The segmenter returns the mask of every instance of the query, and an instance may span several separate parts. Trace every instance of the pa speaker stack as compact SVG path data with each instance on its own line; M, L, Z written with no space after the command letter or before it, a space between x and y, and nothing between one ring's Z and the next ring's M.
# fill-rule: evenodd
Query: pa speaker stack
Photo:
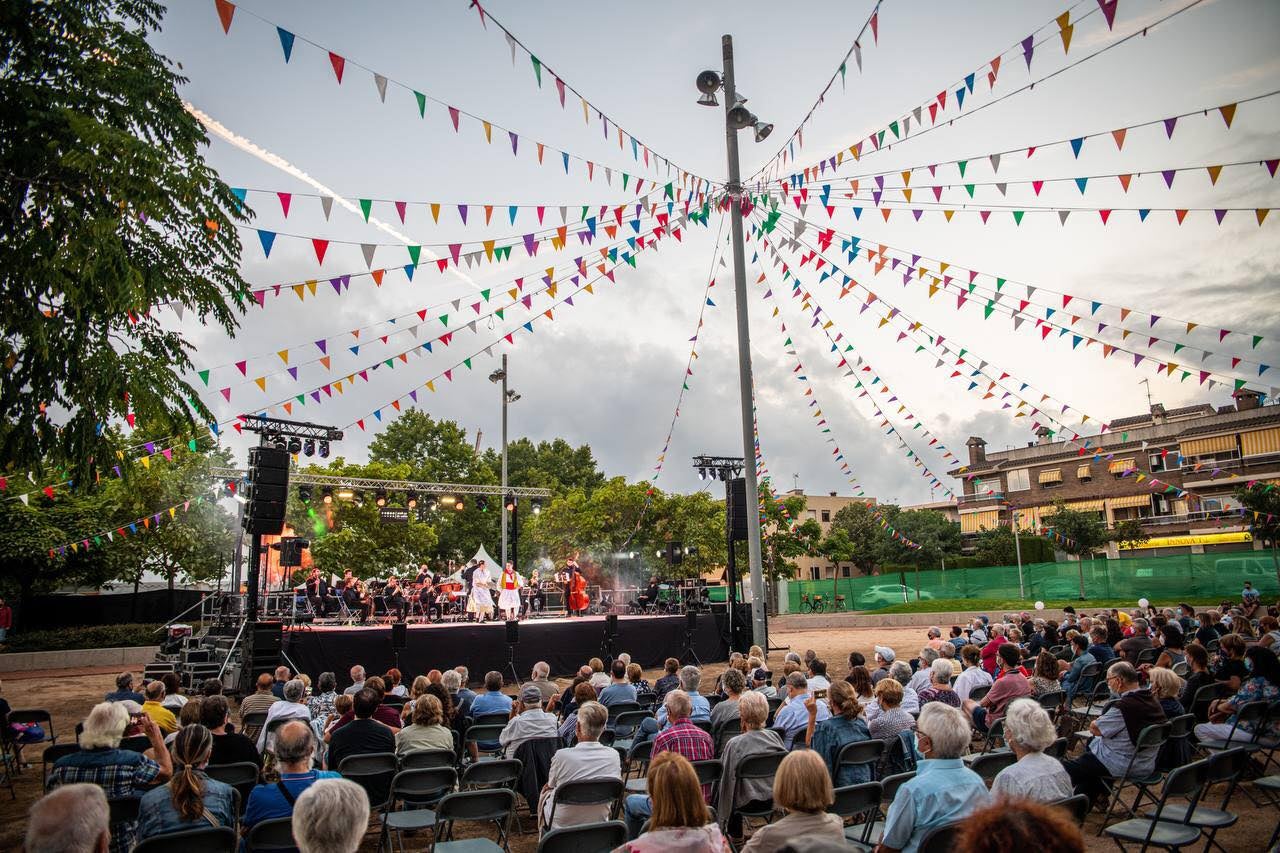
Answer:
M250 691L255 680L262 673L273 673L276 667L280 665L283 635L283 622L276 620L268 621L264 620L253 623L248 634L248 645L245 651L245 663L242 674L248 679L248 688Z
M242 525L247 533L254 534L279 535L284 523L288 489L290 456L287 449L270 446L258 446L250 449L247 482L244 492L246 501Z

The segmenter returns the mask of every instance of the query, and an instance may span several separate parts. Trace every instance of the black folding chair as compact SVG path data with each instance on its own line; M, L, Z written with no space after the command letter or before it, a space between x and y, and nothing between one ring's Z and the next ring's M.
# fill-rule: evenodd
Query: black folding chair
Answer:
M1140 650L1137 657L1136 665L1140 666L1144 664L1153 664L1158 660L1161 650L1154 648Z
M551 810L547 825L554 826L555 814L558 807L562 805L593 805L610 804L610 814L616 814L616 808L624 789L621 778L599 777L566 782L557 787L554 792Z
M1056 721L1065 703L1066 691L1057 690L1047 692L1035 698L1038 703L1049 715L1051 719Z
M471 765L464 770L460 783L460 788L466 790L481 788L503 787L514 790L521 776L523 765L519 759L496 759Z
M1230 695L1230 689L1228 684L1224 682L1215 682L1203 686L1197 689L1193 697L1189 711L1194 714L1198 723L1208 723L1208 708L1215 699L1224 698Z
M442 749L420 749L410 751L400 756L399 765L402 770L421 769L444 767L453 767L456 762L456 756L452 750Z
M456 787L458 782L456 770L452 767L433 767L429 768L401 770L392 780L388 797L388 808L381 816L381 830L377 850L381 851L388 842L390 833L394 830L399 847L404 851L403 832L434 828L437 820L436 812L431 808Z
M1206 761L1203 798L1212 786L1225 783L1227 787L1220 805L1216 808L1202 805L1180 804L1167 805L1160 816L1148 809L1144 817L1183 822L1199 828L1205 835L1207 850L1214 845L1226 853L1226 849L1214 839L1218 830L1234 825L1239 817L1226 809L1249 762L1249 753L1244 748L1236 747L1228 750L1214 753Z
M1081 708L1069 708L1069 717L1076 730L1084 730L1093 719L1101 715L1103 707L1112 699L1110 689L1104 681L1093 685L1091 692L1088 694L1086 704ZM1077 697L1081 694L1077 693Z
M266 725L268 713L264 711L246 714L242 716L242 725L243 733L251 739L256 741L256 737L261 728Z
M627 832L626 825L619 821L609 821L555 829L542 836L537 848L537 853L606 853L624 844L627 840Z
M297 846L292 834L292 817L284 817L259 822L250 828L246 836L246 853L280 853L296 850Z
M869 843L869 833L882 800L882 786L880 782L872 781L834 789L834 801L827 809L828 813L833 813L850 822L843 832L848 841L864 844Z
M247 805L247 801L253 789L258 782L260 774L258 765L251 762L239 762L227 764L213 764L206 766L205 771L209 778L222 782L231 786L239 792L242 808Z
M652 751L653 741L649 740L634 744L630 749L624 763L624 775L625 789L627 793L645 793L647 789L646 774ZM637 775L631 778L633 772Z
M714 739L714 752L717 757L722 754L725 744L732 738L741 734L741 722L740 718L732 718L725 722L715 730Z
M718 759L707 759L692 762L696 774L700 785L711 785L713 793L712 800L715 800L714 791L723 774L723 762Z
M1018 757L1011 751L997 751L978 755L970 765L970 769L981 777L989 788L999 772L1016 763Z
M1201 760L1172 771L1166 780L1151 817L1132 817L1110 826L1103 825L1100 835L1104 833L1121 845L1125 842L1141 845L1140 853L1144 853L1150 847L1177 850L1198 841L1201 835L1201 829L1188 823L1187 818L1195 809L1204 788L1208 761ZM1166 813L1171 798L1184 798L1188 801L1182 820L1176 820Z
M484 853L497 850L508 851L508 843L506 827L516 807L515 792L505 788L452 792L441 800L436 809L436 829L429 850L444 853ZM497 844L486 839L470 838L453 842L454 825L459 822L476 823L492 823L497 829L498 837Z
M852 742L842 747L838 755L834 775L838 777L842 769L847 766L861 766L870 765L870 778L875 779L876 771L885 748L885 742L877 737L868 740Z
M236 853L237 845L237 837L234 828L222 826L216 827L211 826L198 829L159 834L145 839L132 848L132 853L173 853L178 850L184 853Z
M1154 770L1151 774L1140 776L1134 773L1134 766L1139 755L1148 750L1158 752L1167 739L1172 727L1170 723L1166 722L1144 727L1138 734L1133 755L1130 759L1123 774L1118 778L1102 780L1110 796L1110 801L1098 833L1099 837L1118 806L1129 816L1133 817L1141 806L1144 798L1156 799L1150 792L1151 787L1159 783L1164 774ZM1121 795L1125 787L1133 787L1136 792L1132 806L1123 803Z
M341 776L362 786L368 795L371 807L376 813L387 808L391 783L397 772L396 756L392 753L370 753L343 758L337 770Z
M1252 787L1256 790L1261 792L1268 805L1280 808L1280 774L1260 778L1253 781ZM1280 816L1276 821L1276 827L1268 842L1263 849L1271 851L1280 840Z
M980 685L980 686L972 688L968 698L976 702L980 702L986 696L992 685Z
M47 793L49 774L51 769L58 759L79 752L81 748L77 743L52 744L45 749L42 755L42 776L44 787Z
M1067 737L1059 737L1042 752L1047 755L1060 760L1064 758L1066 754L1069 741Z
M935 827L926 833L917 848L918 853L951 853L955 848L955 844L962 824L958 822Z
M500 735L506 724L494 724L476 723L467 728L464 738L464 745L475 744L479 756L478 760L482 762L493 760L501 753L501 747L491 748L485 748L482 744L487 743L498 744Z
M10 726L6 728L5 736L14 754L14 770L20 772L23 764L22 749L42 743L56 744L57 739L54 732L52 718L48 711L41 709L11 710L8 720ZM37 740L21 741L11 726L18 723L35 724L41 725L44 731L43 737Z
M1259 741L1265 729L1270 704L1266 699L1246 703L1237 710L1234 721L1226 739L1208 740L1199 742L1199 748L1207 754L1232 748L1243 748L1251 754L1263 748ZM1247 736L1237 738L1237 734Z
M778 767L786 753L778 751L751 756L745 759L738 765L736 777L739 782L753 780L768 781L770 789ZM771 797L764 805L735 808L732 813L739 815L746 821L750 819L758 818L769 822L776 810Z
M1078 826L1083 827L1085 821L1091 808L1091 800L1087 794L1081 794L1053 802L1051 805L1063 808L1069 812Z

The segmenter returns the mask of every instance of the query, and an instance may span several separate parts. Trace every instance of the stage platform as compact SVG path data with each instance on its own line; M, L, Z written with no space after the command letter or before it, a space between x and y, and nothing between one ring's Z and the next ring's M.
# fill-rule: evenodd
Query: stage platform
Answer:
M349 669L355 664L363 665L369 675L381 674L394 665L404 673L407 681L430 670L466 666L474 683L490 670L507 671L508 652L505 623L501 621L486 623L416 624L407 626L407 647L396 652L392 644L392 627L388 624L365 626L294 626L285 628L283 650L296 667L316 679L320 672L334 671L341 689L350 684ZM527 679L534 663L543 659L550 665L553 676L570 676L592 657L604 657L606 619L603 615L578 618L540 618L519 622L519 641L515 648L515 669L520 679ZM681 657L685 647L686 616L618 616L618 635L612 647L615 653L626 652L644 668L661 667L666 657ZM699 614L692 640L693 651L703 663L728 660L723 614ZM694 662L686 653L681 663Z

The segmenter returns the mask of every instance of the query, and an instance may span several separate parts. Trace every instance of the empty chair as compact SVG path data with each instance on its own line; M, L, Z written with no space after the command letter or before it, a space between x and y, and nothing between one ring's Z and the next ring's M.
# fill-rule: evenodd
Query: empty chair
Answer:
M715 753L718 757L722 751L726 742L733 737L741 734L741 720L738 718L733 718L722 724L715 732Z
M645 777L652 752L652 740L639 742L631 747L626 758L624 774L626 793L643 793L647 790ZM635 778L629 778L633 772L637 774Z
M436 831L429 849L443 853L488 853L492 851L505 851L507 847L507 826L516 806L515 792L504 788L452 792L441 800L436 810ZM469 838L459 841L453 841L454 826L459 822L493 824L497 830L497 843L481 838Z
M259 777L259 767L255 764L248 761L228 764L216 765L206 765L205 772L210 778L220 781L233 787L239 794L242 807L246 806L249 796Z
M1144 797L1151 797L1150 788L1159 782L1163 774L1156 771L1151 776L1139 776L1133 772L1133 766L1138 755L1144 751L1153 747L1158 748L1166 741L1172 725L1167 722L1145 727L1139 732L1134 752L1122 776L1118 778L1104 780L1104 784L1110 797L1110 801L1102 826L1105 827L1107 822L1118 807L1131 817L1141 805ZM1133 787L1136 792L1133 806L1124 803L1121 795L1126 787Z
M245 848L246 853L273 853L296 850L296 844L292 834L292 817L283 817L258 822L247 832Z
M869 836L875 817L879 812L879 807L882 800L882 786L880 782L873 781L834 789L834 801L826 810L839 815L851 824L845 828L845 835L847 840L864 844L870 841Z
M1211 845L1222 846L1215 841L1217 831L1235 824L1238 819L1236 814L1226 809L1249 762L1249 752L1242 748L1237 747L1224 751L1215 753L1206 760L1201 802L1212 786L1226 783L1223 799L1217 808L1201 804L1166 804L1159 817L1165 820L1185 822L1202 830L1206 838L1206 851ZM1158 817L1154 809L1149 809L1144 816L1148 818Z
M435 811L431 807L457 786L457 773L452 767L433 767L429 768L403 770L395 775L390 785L387 810L381 815L381 832L379 842L379 851L387 843L390 832L395 831L400 848L404 848L402 832L433 828L437 820Z
M624 790L622 779L607 777L601 777L564 782L556 788L551 810L547 823L548 827L554 825L556 809L562 805L598 805L606 803L615 804L620 800Z
M514 789L518 782L522 771L522 762L517 759L501 759L469 765L464 771L460 783L462 789L502 787Z
M360 785L367 792L371 808L375 812L386 808L392 780L398 771L395 753L371 753L360 755L352 755L344 758L337 769L341 776Z
M402 770L435 768L436 767L453 767L456 757L453 751L445 749L421 749L408 751L400 757L400 766Z
M601 853L615 849L627 841L627 832L625 824L620 821L607 821L557 829L547 833L540 840L537 849L538 853Z
M1197 842L1201 835L1200 828L1187 823L1187 815L1193 812L1203 790L1208 762L1202 760L1171 771L1165 782L1151 817L1133 817L1112 825L1103 827L1102 832L1109 836L1119 844L1126 842L1141 845L1141 852L1152 846L1165 849L1175 850ZM1170 819L1173 812L1166 813L1171 798L1185 798L1188 802L1181 820Z
M234 828L224 826L210 827L156 835L139 842L133 849L131 853L173 853L177 851L184 853L236 853L237 839Z

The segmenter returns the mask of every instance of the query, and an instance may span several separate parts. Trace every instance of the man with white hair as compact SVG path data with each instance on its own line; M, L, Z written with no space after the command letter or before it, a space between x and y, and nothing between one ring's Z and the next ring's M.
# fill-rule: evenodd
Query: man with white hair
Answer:
M344 693L348 695L353 695L359 692L364 686L366 678L366 673L365 668L361 665L356 665L351 667L349 674L352 681L352 685L345 689Z
M66 785L56 789L33 804L30 809L25 844L26 853L109 853L111 839L108 802L102 788L92 784L79 783Z
M274 721L284 719L297 719L310 722L311 717L310 708L304 703L306 686L300 679L291 679L284 684L282 700L271 705L268 709L266 722L258 735L257 746L259 752L265 752L274 746L274 735L268 733Z
M804 733L809 721L808 711L805 706L805 701L809 695L809 686L806 678L802 672L793 672L785 678L789 696L784 705L778 709L772 728L778 732L782 739L785 748L790 749L795 737ZM817 705L816 723L830 718L829 702L821 701Z
M521 687L533 684L538 688L542 696L543 705L560 692L556 684L549 680L550 670L549 664L543 660L534 664L531 674L531 680Z
M341 778L338 772L312 769L317 741L310 728L303 720L285 722L277 731L275 742L276 769L279 773L279 781L256 785L249 795L242 821L243 826L247 829L262 821L292 816L296 799L308 788L319 780Z
M938 659L939 653L936 648L927 646L921 649L918 659L918 665L916 670L909 680L907 686L917 693L930 686L930 668L934 661Z
M948 642L942 638L942 632L940 626L931 626L927 632L927 646L932 649L939 650L943 644Z
M938 702L930 702L922 708L917 724L917 748L924 758L918 762L915 776L899 788L889 808L882 837L877 849L878 853L915 853L924 837L934 828L959 821L990 802L991 797L981 777L965 766L960 757L969 746L971 735L969 722L961 711Z
M609 820L610 803L594 805L563 805L554 808L554 823L551 822L556 789L565 783L582 779L621 778L620 757L616 749L598 743L607 723L609 711L598 702L586 702L576 712L576 742L574 747L557 750L551 762L548 779L539 798L540 820L545 830Z
M300 853L354 853L359 847L368 825L370 810L368 795L361 786L347 779L322 779L312 785L298 797L293 811L292 832Z
M970 642L980 647L986 644L988 640L988 634L986 624L981 617L972 620L971 625Z
M1042 752L1056 741L1056 730L1047 712L1035 700L1023 698L1012 701L1004 716L1004 734L1006 742L1017 757L1016 763L1002 770L994 779L991 790L993 796L1018 797L1052 803L1072 796L1073 792L1071 780L1061 763Z
M689 695L684 690L672 690L665 697L663 706L670 723L654 740L651 754L654 758L666 750L678 753L691 762L714 759L714 745L710 734L693 724L690 718L691 704ZM628 827L629 838L638 837L642 824L652 815L652 802L648 794L628 795L624 801L624 820ZM711 786L706 784L702 789L703 800L709 799ZM803 703L799 703L801 712L807 714L804 710Z

